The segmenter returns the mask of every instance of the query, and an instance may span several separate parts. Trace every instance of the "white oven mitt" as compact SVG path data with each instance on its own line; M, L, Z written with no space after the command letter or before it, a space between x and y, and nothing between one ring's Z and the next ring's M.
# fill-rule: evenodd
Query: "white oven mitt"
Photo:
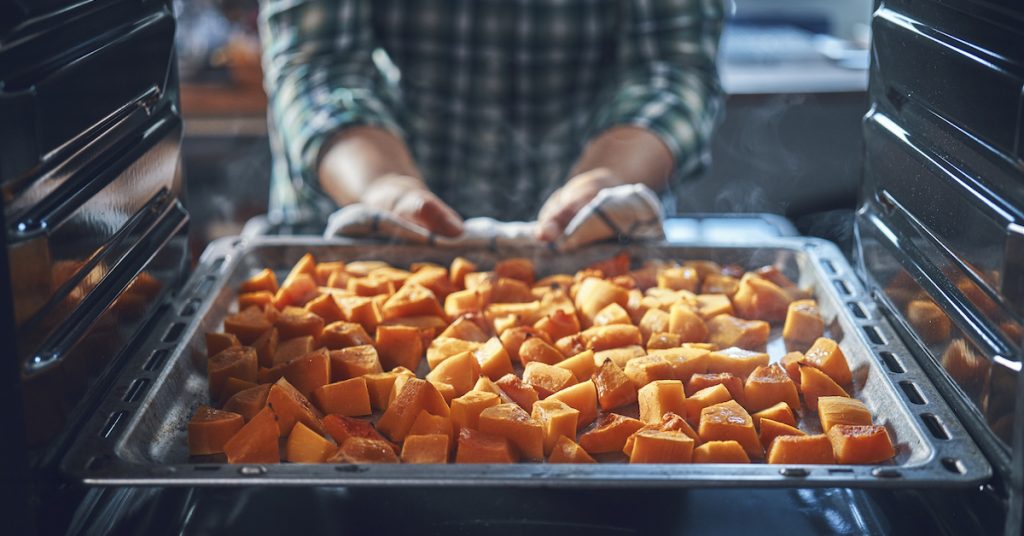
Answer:
M537 222L503 222L487 217L472 218L465 221L463 235L450 238L435 234L416 224L397 217L387 212L356 203L337 210L329 218L324 236L328 238L338 236L353 238L376 238L402 242L448 246L491 248L536 244L535 231ZM664 239L663 214L659 200L653 191L643 185L623 185L603 190L574 216L563 233L551 246L558 251L567 251L590 243L611 239L623 241L654 241Z

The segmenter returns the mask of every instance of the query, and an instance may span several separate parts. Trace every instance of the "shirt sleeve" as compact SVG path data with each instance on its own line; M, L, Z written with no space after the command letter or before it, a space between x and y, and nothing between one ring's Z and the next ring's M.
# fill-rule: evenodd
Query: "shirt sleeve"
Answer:
M356 125L373 125L388 129L402 137L403 133L394 115L384 78L374 63L373 56L376 45L371 16L372 0L260 0L260 30L263 49L264 83L269 97L271 118L282 143L291 178L301 178L307 185L320 189L317 170L321 147L326 139L335 132Z
M721 105L721 92L715 60L723 19L721 0L629 0L623 37L619 44L618 63L619 77L611 92L602 103L595 117L595 134L617 125L632 125L647 129L657 135L669 149L675 161L674 178L690 175L700 168L706 158L708 141Z

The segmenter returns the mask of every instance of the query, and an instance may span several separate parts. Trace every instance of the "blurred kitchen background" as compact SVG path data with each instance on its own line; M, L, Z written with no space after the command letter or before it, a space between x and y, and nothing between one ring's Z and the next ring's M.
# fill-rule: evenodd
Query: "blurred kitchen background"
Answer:
M720 48L720 75L727 95L726 112L712 145L713 166L679 197L679 212L766 212L787 216L805 233L844 242L849 239L848 216L854 204L860 174L862 146L859 121L867 110L868 47L871 0L734 0ZM271 164L257 32L257 0L177 0L175 6L179 20L177 43L180 67L182 109L185 117L184 166L193 220L193 249L197 254L210 239L239 233L248 219L266 212Z

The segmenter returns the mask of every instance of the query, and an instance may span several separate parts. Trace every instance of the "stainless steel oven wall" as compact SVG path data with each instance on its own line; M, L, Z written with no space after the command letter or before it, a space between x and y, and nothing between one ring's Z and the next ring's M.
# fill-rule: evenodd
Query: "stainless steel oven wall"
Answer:
M13 491L30 503L13 515L34 522L39 533L59 530L64 508L76 508L77 499L62 500L55 464L107 385L120 357L131 351L132 342L154 316L164 295L179 284L187 270L187 216L180 166L181 121L177 105L177 84L173 45L175 25L170 1L122 1L12 0L0 5L0 183L6 276L0 282L6 293L2 377L14 424L12 448L30 471L22 474L33 486Z
M998 475L996 483L1008 506L1008 531L1019 532L1024 455L1024 376L1021 372L1024 302L1024 40L1024 6L1009 0L888 0L877 4L872 21L873 44L869 91L872 106L864 121L865 171L856 228L858 267L936 382L989 457Z

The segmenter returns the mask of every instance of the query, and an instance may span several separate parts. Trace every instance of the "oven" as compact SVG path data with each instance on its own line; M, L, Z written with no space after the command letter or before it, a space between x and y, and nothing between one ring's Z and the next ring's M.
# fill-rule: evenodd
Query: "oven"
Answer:
M872 19L871 107L863 122L864 167L851 252L819 239L798 236L778 218L703 214L668 221L665 243L599 244L565 256L537 248L456 250L281 234L287 230L255 221L241 236L213 241L197 260L188 253L189 214L180 156L182 128L173 42L176 25L170 0L24 2L0 3L0 181L5 229L0 268L0 322L5 334L0 400L12 418L0 451L5 456L3 513L11 534L95 533L354 532L609 534L761 531L800 534L1020 534L1024 477L1024 378L1021 369L1024 206L1024 9L1004 0L894 0L876 4ZM284 271L307 251L321 260L382 259L398 264L468 257L485 266L510 255L530 257L544 271L571 271L624 250L636 258L704 258L749 266L773 264L817 294L830 328L859 372L864 401L882 411L899 450L894 462L870 466L659 466L601 465L581 469L542 464L505 466L231 465L190 460L182 443L188 415L204 395L201 338L231 312L232 289L262 266Z

